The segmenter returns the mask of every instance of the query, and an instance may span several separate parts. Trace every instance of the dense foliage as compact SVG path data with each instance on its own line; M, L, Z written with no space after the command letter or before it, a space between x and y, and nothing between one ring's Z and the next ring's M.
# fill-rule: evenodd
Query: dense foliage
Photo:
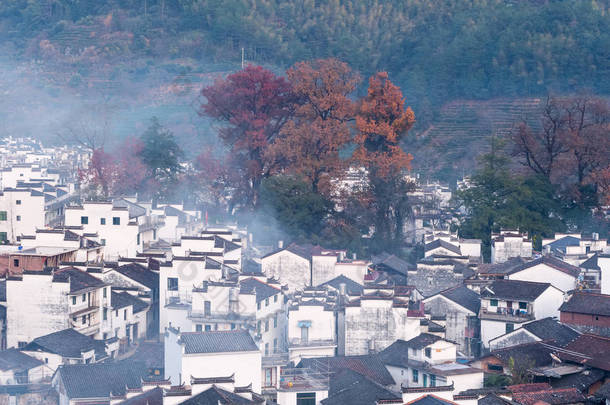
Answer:
M75 35L70 29L102 23L106 29L104 47L94 52L110 54L138 53L157 57L214 57L218 60L238 61L242 46L249 61L287 66L299 60L333 57L346 61L351 67L367 76L381 70L388 71L402 88L407 89L416 106L428 106L456 98L475 98L506 97L567 91L589 86L604 94L610 93L610 32L609 3L605 0L573 0L563 1L449 0L440 2L424 0L335 0L331 1L309 0L107 0L57 0L51 1L5 0L0 3L0 33L37 48L43 39L59 39L65 35ZM69 43L71 56L90 45L92 38Z

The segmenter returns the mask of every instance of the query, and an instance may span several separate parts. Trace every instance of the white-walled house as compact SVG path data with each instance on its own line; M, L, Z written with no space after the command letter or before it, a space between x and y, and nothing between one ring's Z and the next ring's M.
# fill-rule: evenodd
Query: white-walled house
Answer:
M251 389L256 393L261 393L261 353L248 331L243 330L199 332L181 332L172 328L167 328L165 334L165 378L171 380L172 385L191 384L191 379L220 377L233 375L236 386L244 387L252 384Z
M559 316L559 308L563 302L564 293L549 283L543 283L514 280L496 280L481 291L481 306L479 316L481 323L481 339L484 348L489 348L490 340L520 327L525 323L537 319Z
M598 233L594 233L589 237L580 234L560 233L556 233L553 238L543 239L542 244L542 249L558 258L575 266L579 265L596 253L604 253L608 248L608 244L606 239L600 239Z
M35 233L36 229L41 229L45 227L45 199L44 194L38 191L27 189L22 189L6 188L0 192L0 243L15 242L20 235L31 235Z
M0 352L0 385L4 385L27 384L44 382L49 381L53 373L52 369L42 361L16 349L12 348Z
M111 307L109 287L102 281L81 270L71 267L55 271L25 272L19 277L8 277L6 284L7 326L7 347L22 347L37 337L69 328L73 328L83 334L96 338L101 339L103 333L110 328L110 322L103 319L103 312Z
M117 258L118 256L129 257L135 257L142 245L139 239L139 231L137 222L131 220L128 209L120 207L114 207L112 202L85 202L79 206L67 206L65 212L65 226L81 227L83 235L90 234L95 234L99 236L99 241L104 247L105 258Z
M602 294L610 295L610 254L599 254L598 256L597 263L600 269L600 273L601 281L600 279L601 289Z
M502 263L513 257L531 258L533 253L533 247L531 239L529 239L527 235L516 230L502 230L498 233L492 233L491 238L491 263Z
M24 250L40 247L46 247L63 248L76 251L74 259L75 262L98 263L103 259L104 247L93 239L85 237L69 229L58 228L56 229L36 229L34 234L25 234L20 237L20 243Z

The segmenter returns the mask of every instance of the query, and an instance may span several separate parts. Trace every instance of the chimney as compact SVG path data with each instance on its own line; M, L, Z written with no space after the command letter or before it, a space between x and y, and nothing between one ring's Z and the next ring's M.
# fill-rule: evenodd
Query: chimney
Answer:
M357 254L355 253L352 254L352 259L355 260L357 260Z
M545 255L549 255L551 252L551 247L550 245L546 245L545 247L544 245L543 251Z
M253 235L252 233L248 233L248 239L250 246L252 243L253 239Z
M340 283L339 286L339 292L341 296L345 296L346 294L346 284L344 283Z
M278 247L279 249L283 249L283 240L279 240L278 243Z
M592 233L592 239L596 241L599 240L599 233Z
M371 340L368 340L368 348L369 354L374 354L375 352L375 343L373 339L369 339Z

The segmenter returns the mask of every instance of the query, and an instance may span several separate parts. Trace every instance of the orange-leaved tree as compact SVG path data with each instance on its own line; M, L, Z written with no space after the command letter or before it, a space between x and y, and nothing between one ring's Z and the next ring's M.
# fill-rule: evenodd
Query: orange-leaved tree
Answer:
M406 135L415 122L415 116L410 107L405 107L405 101L401 90L389 80L387 72L380 72L370 78L367 95L361 100L356 117L356 133L354 139L357 147L353 155L354 163L367 169L369 186L365 197L374 217L374 238L376 242L371 247L375 250L402 245L404 223L409 212L407 193L411 185L407 180L405 170L410 168L412 157L401 148L400 142Z
M336 179L344 173L345 163L340 157L340 152L350 141L350 121L354 119L355 103L349 98L360 81L359 75L351 70L347 64L336 59L325 59L312 62L298 62L286 72L298 104L293 118L288 121L267 153L275 171L301 176L311 183L313 191L327 194L330 190L330 179Z

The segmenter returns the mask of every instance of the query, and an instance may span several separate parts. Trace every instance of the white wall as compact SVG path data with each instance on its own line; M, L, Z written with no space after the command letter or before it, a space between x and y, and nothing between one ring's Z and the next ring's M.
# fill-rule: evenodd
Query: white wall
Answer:
M513 280L517 280L535 282L549 283L563 292L567 292L576 288L576 278L573 277L559 270L553 268L541 262L540 264L530 267L516 273L509 275L508 279Z
M559 317L559 307L562 305L564 297L564 293L555 287L551 286L540 295L533 303L533 308L535 319L542 319L548 317Z
M30 191L26 190L5 190L0 195L0 211L6 211L6 221L0 221L0 232L6 232L8 241L15 242L17 237L23 235L34 235L36 229L41 229L45 227L45 219L44 196L32 196Z
M290 290L301 289L310 285L310 261L287 250L283 250L274 254L261 259L262 272L268 277L278 279L282 285L287 285Z
M598 255L598 265L601 270L601 294L610 294L610 255Z
M254 352L217 353L201 354L182 354L182 376L183 382L190 383L190 376L202 378L229 376L235 373L235 386L246 386L252 383L252 390L257 393L261 393L261 379L262 359L260 351Z

